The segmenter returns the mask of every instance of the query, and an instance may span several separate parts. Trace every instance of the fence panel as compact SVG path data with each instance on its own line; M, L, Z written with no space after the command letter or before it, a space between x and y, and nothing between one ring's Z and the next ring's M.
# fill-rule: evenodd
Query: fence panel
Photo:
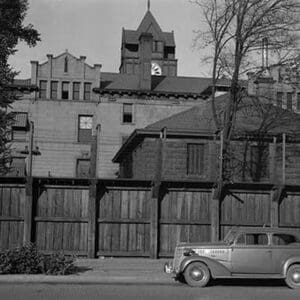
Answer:
M150 256L151 188L148 183L124 182L108 182L99 180L96 209L97 227L95 233L97 255L110 256ZM81 255L87 255L88 245L88 224L89 187L88 183L71 184L67 181L60 179L58 183L54 182L43 184L39 179L35 179L33 195L33 237L39 249L47 253L62 251L66 253ZM211 239L211 189L206 187L187 187L181 188L175 185L162 190L159 206L158 243L158 256L163 257L172 256L177 242L205 242ZM270 207L272 194L271 187L259 190L253 187L245 189L239 187L238 189L233 188L220 205L220 230L222 239L231 226L252 226L259 227L265 225L270 225ZM11 181L7 179L0 184L0 250L9 249L22 245L24 230L25 186L22 182ZM279 226L300 229L300 194L298 186L287 187L279 207Z
M38 248L47 253L47 252L64 251L65 253L69 253L81 255L86 255L87 247L87 225L89 190L83 188L61 187L47 187L45 188L40 188L38 197L36 201L35 233L35 237Z
M176 245L180 242L204 242L210 240L210 207L209 203L211 195L210 196L210 191L182 191L170 190L164 197L161 202L160 219L160 245L159 256L172 256Z
M2 185L0 188L0 248L1 250L14 248L22 245L23 241L24 221L24 214L25 192L25 187L21 185Z
M251 226L258 227L270 224L270 193L247 191L235 192L233 191L230 195L226 196L221 205L220 219L221 231L221 238L223 238L232 226Z
M123 188L121 189L108 189L99 201L98 224L98 255L131 256L149 256L150 240L150 203L151 195L150 190L130 189Z
M298 193L287 193L287 197L285 197L282 201L280 205L279 222L279 226L282 227L286 227L299 228L300 230L300 194Z

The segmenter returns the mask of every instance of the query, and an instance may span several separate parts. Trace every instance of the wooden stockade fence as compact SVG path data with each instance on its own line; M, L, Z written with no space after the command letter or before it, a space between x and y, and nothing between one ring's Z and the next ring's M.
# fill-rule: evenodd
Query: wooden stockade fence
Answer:
M0 249L9 249L30 241L35 242L40 250L48 254L57 251L91 257L102 256L118 256L167 257L172 256L176 244L180 241L202 242L211 240L213 228L218 225L221 239L231 226L275 226L300 228L300 186L281 186L280 197L274 186L269 184L235 184L231 186L227 195L219 205L218 220L217 224L213 224L213 209L212 200L213 183L205 182L172 182L162 181L157 196L157 204L153 199L153 187L149 181L122 180L87 180L34 178L32 182L32 201L28 201L25 179L1 178L0 185ZM25 207L30 203L33 207Z

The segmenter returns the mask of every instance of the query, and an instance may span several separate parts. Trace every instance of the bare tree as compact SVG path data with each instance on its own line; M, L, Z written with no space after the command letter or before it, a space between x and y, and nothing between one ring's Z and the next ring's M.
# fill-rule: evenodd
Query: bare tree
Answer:
M297 42L296 33L299 28L300 5L298 0L189 0L201 8L204 19L204 29L199 30L196 37L197 41L203 43L205 47L211 47L213 55L211 56L212 66L212 112L215 125L219 132L222 132L223 138L222 148L223 150L223 167L218 180L218 188L222 191L224 184L230 180L230 159L232 155L230 148L230 142L234 134L237 113L242 97L245 96L245 88L241 82L244 74L250 70L255 70L255 56L261 47L262 40L268 39L269 51L272 54L269 59L280 57L281 61L290 59L293 54ZM218 114L216 108L215 97L216 85L220 77L225 75L231 78L230 94L226 103L223 114ZM219 196L222 192L216 193Z

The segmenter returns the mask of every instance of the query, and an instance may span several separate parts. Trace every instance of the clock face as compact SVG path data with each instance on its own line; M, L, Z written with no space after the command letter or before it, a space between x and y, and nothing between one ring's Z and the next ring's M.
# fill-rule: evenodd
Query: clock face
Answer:
M161 68L158 63L154 62L152 62L151 65L151 75L162 75L162 71Z
M80 129L92 129L92 117L87 116L84 116L80 117Z

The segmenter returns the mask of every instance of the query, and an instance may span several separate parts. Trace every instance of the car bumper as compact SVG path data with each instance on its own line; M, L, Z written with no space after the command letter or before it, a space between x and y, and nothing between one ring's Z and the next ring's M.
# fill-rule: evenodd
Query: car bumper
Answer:
M175 271L173 267L172 263L168 262L164 264L164 272L167 274L175 274Z

